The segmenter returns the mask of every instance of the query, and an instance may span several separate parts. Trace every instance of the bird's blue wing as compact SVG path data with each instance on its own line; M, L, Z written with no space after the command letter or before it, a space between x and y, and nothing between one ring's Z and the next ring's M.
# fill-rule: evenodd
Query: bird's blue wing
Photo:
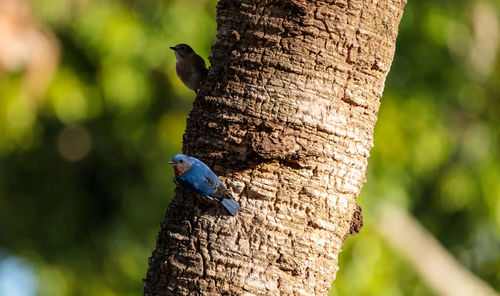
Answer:
M229 192L222 182L212 170L202 162L192 157L192 164L189 170L180 176L177 180L182 186L189 190L202 195L213 197L218 199L231 215L235 216L242 207L234 200Z
M198 186L199 190L203 192L203 194L220 199L224 197L228 197L231 198L231 196L220 179L218 177L211 169L202 162L194 158L193 165L195 171L199 173Z
M202 173L200 176L201 180L200 184L201 188L200 189L205 192L206 195L210 195L214 193L217 189L218 186L223 183L221 181L214 172L203 163L199 162L201 163L198 164Z

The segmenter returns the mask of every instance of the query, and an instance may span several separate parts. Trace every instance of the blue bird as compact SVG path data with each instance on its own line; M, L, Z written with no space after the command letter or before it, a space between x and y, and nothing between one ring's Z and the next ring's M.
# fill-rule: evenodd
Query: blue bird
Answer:
M173 165L174 173L174 182L184 188L192 192L206 196L217 198L221 203L229 212L234 217L241 208L241 206L236 201L232 199L231 195L222 182L212 170L208 166L198 159L181 154L176 154L169 163Z

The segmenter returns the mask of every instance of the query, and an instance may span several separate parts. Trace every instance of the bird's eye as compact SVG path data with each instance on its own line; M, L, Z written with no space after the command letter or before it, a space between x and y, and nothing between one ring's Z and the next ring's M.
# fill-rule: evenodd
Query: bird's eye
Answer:
M181 163L183 163L183 160L178 161Z

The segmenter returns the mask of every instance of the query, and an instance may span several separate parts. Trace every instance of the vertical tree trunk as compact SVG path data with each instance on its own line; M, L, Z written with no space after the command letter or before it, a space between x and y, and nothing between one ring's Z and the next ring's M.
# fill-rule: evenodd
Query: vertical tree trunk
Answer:
M157 247L150 259L145 286L145 295L326 295L337 270L337 257L348 234L358 232L362 225L360 209L355 202L365 180L365 172L384 82L393 58L398 26L406 0L301 1L297 0L268 1L221 0L217 6L218 35L212 50L210 75L200 90L189 118L184 139L184 153L200 158L213 168L230 189L244 209L235 217L228 216L216 202L177 189L175 200L169 205L157 239Z

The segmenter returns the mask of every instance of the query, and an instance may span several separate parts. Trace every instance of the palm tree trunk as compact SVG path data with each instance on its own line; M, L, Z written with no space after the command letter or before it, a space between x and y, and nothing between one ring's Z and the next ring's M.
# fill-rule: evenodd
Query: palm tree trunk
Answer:
M218 34L210 58L212 66L207 79L199 91L187 124L184 140L184 153L200 158L218 174L244 209L235 217L228 216L216 202L178 189L173 202L169 205L157 239L157 246L150 259L144 291L145 295L326 295L338 267L338 255L347 236L360 230L362 225L361 212L355 201L365 180L365 172L384 83L393 58L398 26L406 0L354 1L304 1L294 0L270 1L222 0L217 5Z

